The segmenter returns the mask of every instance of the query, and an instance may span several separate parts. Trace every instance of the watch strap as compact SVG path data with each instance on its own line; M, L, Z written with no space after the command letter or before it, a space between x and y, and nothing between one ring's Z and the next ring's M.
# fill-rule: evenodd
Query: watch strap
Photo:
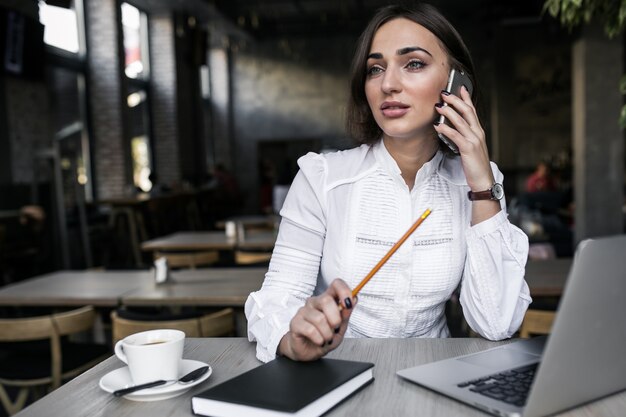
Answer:
M482 200L491 200L493 197L491 189L487 189L489 190L480 191L478 192L468 191L468 196L469 200L473 201Z
M494 201L501 200L504 196L503 186L499 183L494 183L491 188L487 190L478 192L468 191L468 197L470 201L487 200L496 200Z

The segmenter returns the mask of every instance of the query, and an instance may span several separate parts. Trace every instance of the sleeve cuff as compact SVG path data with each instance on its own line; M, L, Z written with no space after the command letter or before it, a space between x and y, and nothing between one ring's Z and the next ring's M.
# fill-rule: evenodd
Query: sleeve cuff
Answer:
M469 227L468 233L468 237L480 238L486 235L490 234L499 229L502 225L508 221L507 215L504 209L502 209L495 215L490 218L479 223L475 225Z
M257 358L264 362L268 362L275 359L277 355L278 346L283 337L289 330L289 322L274 331L267 346L264 348L257 342Z

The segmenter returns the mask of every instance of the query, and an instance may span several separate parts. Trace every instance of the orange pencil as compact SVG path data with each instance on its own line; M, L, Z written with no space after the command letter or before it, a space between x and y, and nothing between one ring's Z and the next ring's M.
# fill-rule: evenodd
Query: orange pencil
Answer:
M352 291L352 296L355 297L363 287L379 270L390 258L397 250L430 214L432 211L431 209L427 209L407 231L390 249L376 265L372 269L363 279Z

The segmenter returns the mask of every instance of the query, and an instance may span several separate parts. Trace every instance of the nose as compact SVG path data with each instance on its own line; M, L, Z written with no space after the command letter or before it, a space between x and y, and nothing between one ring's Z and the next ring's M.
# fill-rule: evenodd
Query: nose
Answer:
M382 91L386 94L396 93L402 90L400 78L397 71L390 67L388 67L384 73L382 83L381 85Z

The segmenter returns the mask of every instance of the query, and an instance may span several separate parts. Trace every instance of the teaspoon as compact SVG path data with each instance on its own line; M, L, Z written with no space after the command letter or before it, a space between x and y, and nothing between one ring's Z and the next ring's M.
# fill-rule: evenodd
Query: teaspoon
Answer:
M115 396L121 396L129 394L137 391L162 385L175 383L186 384L192 383L203 375L209 370L209 366L203 366L187 374L176 380L159 380L130 387L114 391L113 394Z

